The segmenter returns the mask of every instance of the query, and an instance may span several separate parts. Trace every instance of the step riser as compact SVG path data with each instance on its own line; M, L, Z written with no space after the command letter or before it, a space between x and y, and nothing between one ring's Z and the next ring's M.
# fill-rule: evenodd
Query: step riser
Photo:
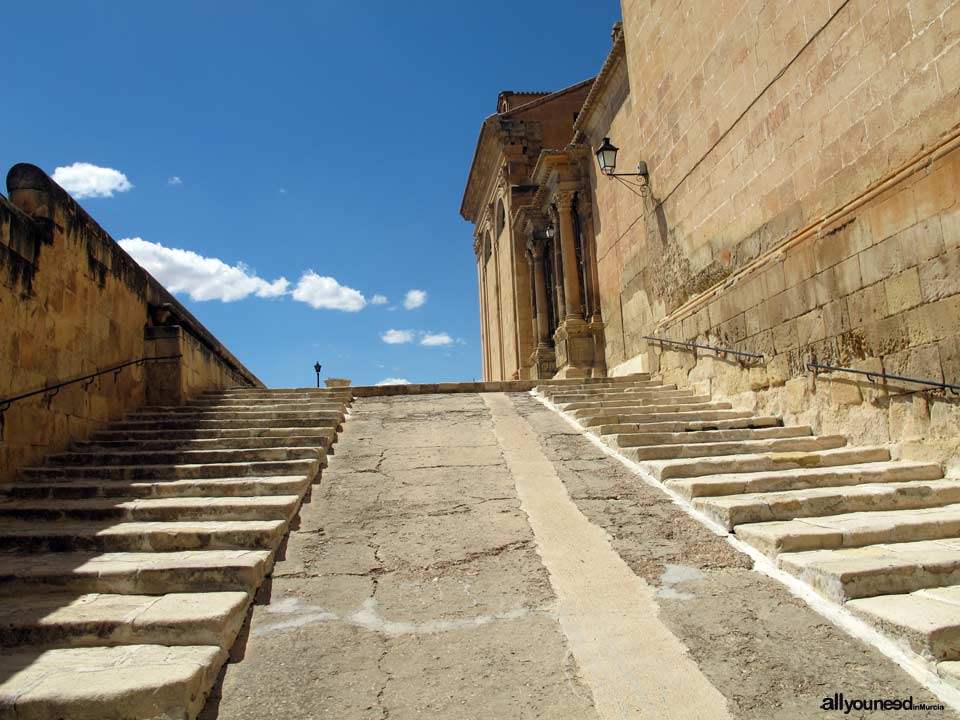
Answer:
M242 450L218 450L183 452L138 452L129 454L104 452L67 453L50 456L47 465L55 467L145 465L159 465L279 461L292 460L322 460L326 455L321 448L291 447Z
M800 437L812 435L811 427L775 427L766 429L753 429L706 431L694 431L683 433L647 433L610 435L603 438L611 447L624 448L671 444L701 443Z
M94 432L91 436L90 443L109 442L118 442L138 443L142 441L168 442L210 440L224 441L241 440L265 440L285 442L289 438L314 435L315 433L328 434L335 440L335 434L341 428L340 424L306 428L302 427L280 428L269 426L258 428L224 429L127 430L110 430Z
M710 458L720 456L752 454L757 453L783 453L806 452L838 448L845 445L845 439L839 436L811 438L796 438L735 442L724 445L715 443L707 443L673 446L627 448L622 452L625 456L637 462L695 458Z
M319 418L311 418L293 417L280 420L254 419L242 420L199 421L181 420L146 422L132 422L122 421L111 425L112 431L147 431L151 432L170 430L175 431L240 429L245 430L263 429L274 430L280 428L293 429L339 427L344 419L339 417ZM222 437L220 434L212 437ZM201 435L196 437L205 437Z
M641 412L648 407L665 407L697 405L711 402L711 398L707 396L687 395L676 397L666 397L654 396L647 398L627 398L597 401L589 401L569 403L560 405L560 409L566 412L572 412L576 415L585 411L606 411L612 408L636 409Z
M245 403L238 400L231 401L194 401L184 405L160 406L145 406L138 409L135 414L165 414L188 413L207 414L211 413L254 412L344 412L347 403L340 402L318 401L313 400L305 401L273 401L269 402L251 401Z
M311 483L306 479L285 481L273 484L255 480L246 481L239 479L229 483L217 483L198 481L183 484L171 482L152 483L148 482L134 483L119 481L93 485L66 484L54 486L37 483L10 486L4 489L5 495L12 499L56 499L131 498L238 497L254 497L280 495L302 495Z
M29 509L6 509L0 506L0 522L7 520L48 522L68 521L101 522L105 524L124 522L232 521L265 520L278 520L289 521L299 507L286 508L269 505L261 507L217 507L212 509L198 508L110 508L75 510L61 510L33 508Z
M609 424L611 420L603 420L603 418L615 418L614 422L643 422L648 420L655 421L676 419L676 414L687 413L701 419L707 418L713 412L733 409L731 404L723 402L706 402L704 403L670 405L651 405L640 408L636 407L613 407L609 408L576 410L569 413L574 417L588 422L592 420L597 424ZM617 420L624 417L626 420Z
M53 534L49 536L17 535L5 534L0 528L0 551L11 550L30 553L91 551L104 552L157 552L248 549L253 550L273 550L279 545L284 533L253 530L230 530L196 533L182 532L178 533L148 532L127 535L69 536Z
M694 391L663 387L661 388L652 388L648 390L641 390L626 392L580 393L576 394L566 393L560 393L549 396L556 405L566 405L571 403L638 400L645 400L651 398L671 398L688 397L696 395Z
M122 422L126 423L183 422L210 422L233 421L285 421L294 420L307 421L315 419L323 420L330 419L342 420L344 415L338 410L334 411L301 412L297 411L285 412L249 412L159 413L153 414L139 413L126 416Z
M628 395L646 396L662 392L675 392L679 391L676 385L650 385L641 387L629 388L616 388L594 389L579 391L559 390L561 391L551 390L542 391L542 395L556 402L558 401L571 402L580 400L603 399ZM688 395L693 392L687 390Z
M299 474L312 476L321 468L321 461L292 461L264 462L241 464L219 464L172 466L125 466L109 468L95 467L32 468L21 471L23 479L47 481L70 478L117 480L203 479L229 477L266 476Z

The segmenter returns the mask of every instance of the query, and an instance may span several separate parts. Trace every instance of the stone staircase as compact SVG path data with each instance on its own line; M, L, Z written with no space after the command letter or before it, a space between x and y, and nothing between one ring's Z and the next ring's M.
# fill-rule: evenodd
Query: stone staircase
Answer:
M843 605L933 664L943 679L960 686L960 479L946 479L939 463L893 460L888 447L848 447L842 435L816 435L809 426L785 426L780 417L755 415L691 390L681 390L644 374L617 378L542 382L536 391L577 422L745 542L771 558L782 569L803 580L823 596Z
M269 390L239 389L207 394L185 406L144 408L61 454L50 456L45 467L25 469L17 481L0 489L0 720L193 718L199 712L242 625L253 595L264 579L309 486L318 479L352 397L349 390Z

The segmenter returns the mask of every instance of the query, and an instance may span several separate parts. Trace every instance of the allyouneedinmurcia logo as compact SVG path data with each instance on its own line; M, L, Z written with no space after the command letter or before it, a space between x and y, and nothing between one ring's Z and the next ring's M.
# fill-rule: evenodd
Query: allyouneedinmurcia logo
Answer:
M944 705L920 703L915 703L912 696L905 698L872 698L866 699L862 698L848 699L842 692L823 698L820 708L824 710L841 712L846 715L854 711L868 711L879 710L888 711L905 710L909 711L918 710L944 710Z

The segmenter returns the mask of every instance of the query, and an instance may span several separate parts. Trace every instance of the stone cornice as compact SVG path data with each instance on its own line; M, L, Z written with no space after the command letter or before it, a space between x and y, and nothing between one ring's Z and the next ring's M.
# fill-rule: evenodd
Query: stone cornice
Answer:
M617 22L614 26L612 37L613 45L598 74L588 94L573 126L573 143L581 143L584 138L584 128L590 118L597 107L600 99L619 64L625 60L625 44L622 23Z

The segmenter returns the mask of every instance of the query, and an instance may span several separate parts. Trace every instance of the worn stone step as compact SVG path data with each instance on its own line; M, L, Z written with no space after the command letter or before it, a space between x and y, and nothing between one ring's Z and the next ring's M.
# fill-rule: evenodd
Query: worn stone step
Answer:
M648 394L663 391L675 391L678 387L674 384L663 384L652 382L625 387L611 387L585 388L577 390L562 388L541 388L541 394L555 401L560 401L564 398L570 398L571 400L582 399L614 397L625 394Z
M271 550L190 550L158 552L102 552L82 551L49 553L42 556L27 552L0 552L0 595L16 595L25 593L59 591L79 594L95 592L119 594L142 594L157 595L174 592L255 591L272 566L273 554Z
M146 406L139 408L135 414L153 415L158 414L207 414L263 412L277 412L281 413L296 412L321 412L325 411L342 412L346 409L346 404L338 401L316 400L280 402L250 400L245 402L234 400L229 402L223 401L216 402L200 401L192 401L184 405Z
M650 373L634 373L634 374L612 377L586 378L562 378L542 380L538 383L538 387L550 387L583 385L587 386L594 385L619 384L624 384L636 381L649 381L652 377Z
M107 450L101 449L82 452L69 452L50 455L47 459L47 466L66 467L93 466L162 465L204 464L211 463L241 463L292 460L314 460L323 461L326 456L325 449L318 447L300 447L285 446L269 448L181 450Z
M20 552L65 552L86 550L108 552L160 552L231 549L273 550L279 545L287 529L287 523L282 520L233 521L101 522L66 521L51 523L6 520L0 527L0 550L12 550Z
M833 467L798 468L770 471L733 473L667 480L665 485L688 499L704 496L719 496L752 493L764 493L824 487L838 487L872 483L891 483L912 481L935 480L944 477L940 464L906 461L881 461Z
M275 419L231 419L201 420L184 418L165 420L142 420L138 421L122 420L111 424L110 430L128 433L139 431L151 432L173 430L184 430L188 431L209 430L221 431L236 429L264 429L275 430L279 428L319 428L340 426L344 419L341 414L325 414L315 417L294 416Z
M634 432L650 430L670 430L670 425L680 430L690 427L696 429L708 429L713 426L722 427L721 423L747 423L752 422L763 423L764 418L755 416L750 411L728 409L726 410L684 411L672 413L648 413L642 414L630 413L622 415L599 416L580 420L581 424L591 432L600 435L614 434L618 432ZM780 418L771 418L770 426L780 424ZM751 425L738 425L742 427Z
M343 410L349 407L351 399L303 398L272 398L263 400L251 398L204 397L188 401L185 405L177 406L153 406L153 408L169 408L173 407L188 408L195 410L214 409L220 409L227 410L233 408L241 409L252 408L289 409L304 408L311 409L328 407Z
M343 419L342 409L306 410L240 410L236 409L225 411L200 411L190 408L188 412L168 412L158 413L140 412L128 414L121 422L160 422L165 421L192 422L265 420L272 421L323 419L334 417Z
M795 437L732 441L728 442L706 442L624 448L621 452L628 458L638 462L687 458L712 458L720 456L738 456L762 453L780 454L787 453L808 452L839 448L847 443L844 435L826 435L825 436Z
M169 719L194 718L201 709L227 655L227 651L215 646L197 646L127 645L129 646L49 649L40 653L30 650L4 654L0 659L0 718L15 718L19 720L46 720Z
M249 450L263 448L283 448L296 447L321 448L328 451L337 438L336 430L328 428L321 432L312 430L307 434L283 436L240 437L235 438L167 439L130 438L128 434L123 433L113 436L121 439L104 439L74 442L70 445L74 452L140 450L147 452L209 450Z
M650 419L656 420L673 419L669 416L684 413L695 413L701 417L710 411L727 410L732 409L732 404L725 402L702 401L704 402L687 402L675 404L661 404L641 406L630 405L604 408L591 408L571 411L567 413L578 419L588 421L592 419L612 417L619 418L628 418L625 420L618 420L614 422L640 422ZM607 421L599 424L608 424Z
M109 429L97 431L91 434L90 442L96 444L102 442L118 442L137 443L147 441L170 442L180 441L261 439L278 440L282 443L293 442L292 438L318 434L331 436L335 440L339 422L325 422L316 426L298 427L277 427L269 425L252 428L198 428L154 430L138 429Z
M244 621L250 596L247 592L222 591L202 593L171 593L157 596L96 593L78 595L70 593L38 593L0 599L0 647L28 646L39 648L107 646L149 644L174 646L193 645L210 645L229 650Z
M334 393L313 389L286 389L284 390L246 390L224 391L202 394L197 398L201 400L222 398L227 399L251 399L259 401L269 401L279 399L326 399L346 402L352 400L353 392L345 391Z
M21 470L21 477L25 480L54 480L62 478L95 478L125 480L149 479L153 480L172 479L191 479L261 475L315 474L323 465L320 459L301 459L296 460L226 463L187 464L171 465L63 466L28 468Z
M791 520L738 525L735 530L736 536L771 557L781 553L823 549L860 547L881 543L905 543L923 540L933 540L960 536L960 505L950 504L937 507L907 510L876 511L856 512Z
M834 487L826 487L765 493L730 495L715 497L701 497L694 500L693 506L730 530L742 524L789 520L810 517L820 517L858 512L918 509L960 503L960 480L933 480Z
M691 390L666 390L661 392L641 393L618 393L614 395L599 397L588 397L582 400L554 400L554 404L563 411L582 410L589 408L628 407L641 407L647 405L672 405L692 402L710 398L705 395L698 395Z
M129 497L134 498L223 497L289 495L303 495L311 484L312 478L306 475L274 476L262 476L197 479L187 480L135 481L113 480L72 480L61 482L31 482L0 485L0 494L19 499L58 499L107 498Z
M560 406L561 411L573 413L576 417L587 416L592 413L586 411L596 411L592 414L615 409L619 412L629 411L644 412L648 407L657 408L683 407L711 402L711 396L687 394L687 395L667 397L653 396L646 398L619 398L607 400L590 401L571 403Z
M692 431L680 432L643 432L614 434L605 436L604 441L613 448L624 448L657 445L672 445L694 443L702 443L799 437L812 435L812 429L808 426L772 426L774 427Z
M931 660L938 661L960 659L960 584L938 588L927 588L907 594L884 595L847 601L845 607L882 630L899 639L917 653Z
M851 599L884 595L908 593L924 588L941 587L960 584L960 539L944 539L940 540L870 545L865 547L807 551L781 554L777 560L779 566L807 583L825 597L841 603Z
M795 468L830 467L843 465L890 460L889 450L884 447L842 447L835 449L808 451L772 452L726 456L711 458L690 458L644 462L645 469L658 479L664 481L674 478L688 478L721 474L787 470Z
M0 520L22 520L54 522L66 521L125 522L233 521L238 520L290 520L299 508L300 495L278 495L274 496L226 497L136 498L131 499L113 498L0 500Z
M565 406L572 403L642 399L662 397L687 397L696 394L694 390L688 389L678 389L674 386L658 386L646 388L632 389L605 390L598 392L591 391L576 393L552 393L547 396L558 406Z

